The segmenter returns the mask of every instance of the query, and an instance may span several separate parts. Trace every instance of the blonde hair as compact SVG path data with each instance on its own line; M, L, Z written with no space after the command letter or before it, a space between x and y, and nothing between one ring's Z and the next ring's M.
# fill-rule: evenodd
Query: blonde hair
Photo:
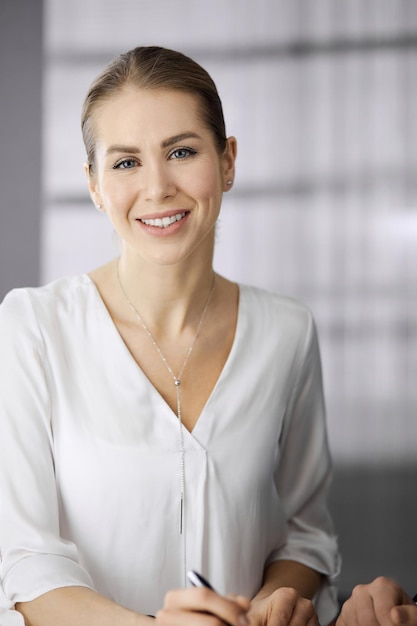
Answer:
M165 48L154 46L147 47L137 47L121 55L108 65L100 75L93 82L85 98L82 111L81 127L90 170L94 172L95 164L95 140L92 122L94 111L101 103L119 92L127 85L132 85L144 89L162 89L182 91L192 94L198 97L200 104L201 120L212 133L219 154L223 153L226 147L226 135L222 104L215 84L208 72L196 62L182 53Z

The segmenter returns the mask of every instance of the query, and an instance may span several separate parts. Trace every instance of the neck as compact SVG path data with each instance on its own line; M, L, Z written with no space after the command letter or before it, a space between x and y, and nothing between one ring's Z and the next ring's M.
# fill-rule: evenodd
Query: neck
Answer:
M116 263L122 288L130 301L153 331L158 333L159 329L163 329L165 334L180 334L184 329L195 326L213 284L214 272L212 266L208 265L203 268L189 267L184 272L183 268L175 266L150 266L135 265L122 255Z

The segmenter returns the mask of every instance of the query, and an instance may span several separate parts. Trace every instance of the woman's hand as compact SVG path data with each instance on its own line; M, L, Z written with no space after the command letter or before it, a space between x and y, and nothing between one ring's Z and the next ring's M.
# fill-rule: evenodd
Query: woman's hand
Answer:
M372 583L365 585L359 585L354 588L351 597L344 603L336 626L417 626L417 607L413 601L395 581L384 577L378 577Z
M251 626L320 626L314 606L309 598L313 597L321 584L321 574L302 564L297 562L283 560L271 563L265 570L263 586L252 600L249 615Z
M242 596L229 596L225 597L208 588L192 588L171 591L165 596L164 607L156 614L156 626L223 626L227 624L231 626L250 626L247 614L250 604L249 599Z
M281 587L272 592L270 595L260 598L255 598L252 602L249 614L250 622L251 626L319 626L317 615L313 605L311 601L301 596L294 588L286 587Z

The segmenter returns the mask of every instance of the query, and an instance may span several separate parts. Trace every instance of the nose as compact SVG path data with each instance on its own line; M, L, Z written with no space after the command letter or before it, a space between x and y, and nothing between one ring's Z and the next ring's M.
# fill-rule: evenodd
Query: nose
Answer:
M143 191L145 200L155 203L160 203L167 199L174 197L177 191L175 182L167 164L163 163L153 163L146 166L143 178L144 187Z

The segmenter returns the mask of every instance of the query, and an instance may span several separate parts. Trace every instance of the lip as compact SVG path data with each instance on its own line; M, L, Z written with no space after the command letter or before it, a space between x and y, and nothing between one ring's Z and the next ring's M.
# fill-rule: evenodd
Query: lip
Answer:
M189 210L182 208L178 208L180 209L175 209L168 211L151 213L149 214L142 215L135 219L142 221L142 220L159 219L164 219L162 218L167 217L169 218L175 215L183 213L189 214Z
M153 214L149 214L136 219L137 224L145 231L149 234L159 237L167 237L176 233L184 226L187 221L191 211L184 210L175 210L162 213ZM167 227L163 227L146 224L141 220L162 219L165 217L171 217L178 214L182 214L185 213L183 218L174 222Z

